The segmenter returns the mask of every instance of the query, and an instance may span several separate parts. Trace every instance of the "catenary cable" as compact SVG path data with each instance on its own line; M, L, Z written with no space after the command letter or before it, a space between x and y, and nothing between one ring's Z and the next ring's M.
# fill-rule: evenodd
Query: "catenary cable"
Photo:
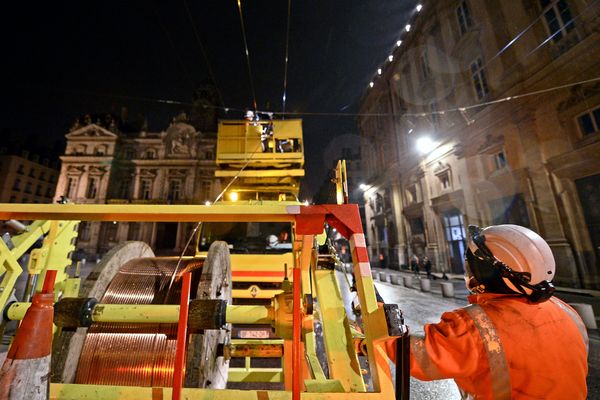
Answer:
M284 120L285 117L286 106L287 94L287 77L289 57L289 40L291 20L290 15L291 17L291 0L288 0L287 20L286 35L285 53L284 68L283 92L282 101L282 113L281 115Z
M192 15L186 0L183 1L183 2L188 18L193 30L196 41L201 52L206 65L207 71L212 82L218 95L220 104L224 104L223 96L217 84L217 82L210 63L207 56L206 52L195 23L194 22Z
M256 112L257 108L257 104L256 97L252 75L250 59L245 30L245 27L242 9L241 0L237 0L237 2L239 13L241 29L245 51L245 55L246 59L247 67L249 82L251 90L253 104L253 108Z

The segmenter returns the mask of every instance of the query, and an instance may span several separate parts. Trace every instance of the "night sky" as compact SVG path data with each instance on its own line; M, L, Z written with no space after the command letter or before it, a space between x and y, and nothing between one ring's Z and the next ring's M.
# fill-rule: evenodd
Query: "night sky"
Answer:
M91 113L120 113L121 107L127 107L130 119L147 117L151 130L165 130L172 118L188 106L180 104L165 104L154 100L170 100L190 104L194 89L200 82L211 81L211 71L225 106L237 109L252 108L252 97L236 0L180 1L148 1L46 2L42 3L12 2L5 4L0 25L3 58L3 77L0 128L3 141L20 141L31 147L65 149L61 141L76 117ZM317 1L291 1L287 102L285 110L303 113L356 113L359 101L376 70L390 53L417 2L413 0ZM281 111L282 103L287 12L287 1L252 0L242 3L253 81L259 110ZM332 167L340 146L354 142L349 135L357 136L356 117L308 116L304 117L305 148L307 163L301 198L311 198L327 175L325 170ZM226 117L239 118L242 113L230 112ZM201 45L205 51L210 68L203 57Z

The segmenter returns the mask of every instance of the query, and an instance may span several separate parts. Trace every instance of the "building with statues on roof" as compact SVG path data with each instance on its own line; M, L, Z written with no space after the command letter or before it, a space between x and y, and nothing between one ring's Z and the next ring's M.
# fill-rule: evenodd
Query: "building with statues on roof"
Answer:
M79 204L202 204L213 201L220 188L218 181L214 179L215 163L216 130L200 131L190 121L184 112L175 117L165 130L157 132L148 131L146 122L136 128L126 124L121 119L109 114L97 116L88 115L77 119L70 132L65 135L67 141L64 154L60 157L62 164L55 194L55 201L67 200ZM174 254L182 251L193 227L193 223L107 222L81 222L77 247L84 257L92 258L103 254L117 244L127 240L141 240L150 244L158 253ZM203 127L217 126L213 124L206 124L204 119Z

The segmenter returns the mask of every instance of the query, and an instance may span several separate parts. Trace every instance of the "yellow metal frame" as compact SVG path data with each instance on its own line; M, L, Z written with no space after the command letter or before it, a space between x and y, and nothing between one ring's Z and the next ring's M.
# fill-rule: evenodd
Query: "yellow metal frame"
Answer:
M36 290L40 292L47 269L57 270L55 289L57 296L61 295L69 297L77 294L79 290L79 278L69 278L66 272L66 268L71 265L70 254L75 248L74 243L77 233L76 227L80 221L76 219L71 221L51 220L44 219L35 221L26 227L26 230L11 237L13 248L9 249L4 241L0 239L0 276L4 275L0 283L0 311L4 310L7 302L13 291L16 281L23 270L18 261L40 238L44 237L42 247L31 250L27 268L30 275L39 275ZM22 206L28 209L30 205L23 205L11 204L11 208ZM4 218L7 220L16 218Z
M300 370L294 370L292 374L300 374L305 379L303 387L308 390L321 392L331 390L326 393L303 392L302 399L371 399L392 398L394 394L390 368L390 360L383 345L389 340L384 312L377 304L373 283L367 261L361 259L353 252L354 271L362 271L356 274L356 285L362 312L365 337L374 392L367 393L357 364L354 340L346 319L333 272L315 269L315 258L313 252L314 235L296 234L294 245L294 267L301 270L301 281L302 295L311 294L318 297L320 313L328 352L332 351L333 355L328 355L333 380L326 380L316 365L314 343L311 337L313 316L303 315L302 322L304 341L301 345L302 354L307 354L310 361L302 357ZM142 205L80 205L0 204L0 219L31 219L78 221L83 220L110 221L216 221L297 222L298 218L315 213L325 213L328 218L338 218L328 208L308 207L303 214L304 206L270 204L266 205L214 205L210 206ZM116 398L149 399L159 396L170 396L170 388L145 388L112 386L51 384L51 398L69 399L74 398L112 399ZM190 399L258 399L258 392L262 399L291 399L291 393L279 391L245 391L190 389L183 389L183 395ZM239 371L239 379L267 379L271 381L283 381L287 390L291 388L292 365L291 360L291 339L284 341L283 371L255 371L249 370ZM3 267L8 262L5 254L0 250ZM358 209L348 208L354 216L358 216ZM290 289L284 286L282 296ZM13 275L19 269L11 267ZM336 336L342 344L334 343ZM341 386L345 392L337 392ZM342 208L352 206L329 206Z

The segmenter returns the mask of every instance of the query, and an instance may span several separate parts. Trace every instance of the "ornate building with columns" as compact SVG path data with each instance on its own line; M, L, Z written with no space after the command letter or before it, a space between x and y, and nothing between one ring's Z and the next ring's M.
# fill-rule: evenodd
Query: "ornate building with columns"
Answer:
M588 0L444 1L425 0L415 12L408 26L399 28L398 42L391 55L376 73L362 101L359 123L363 140L361 152L366 175L365 190L367 237L372 259L383 253L394 265L406 265L411 255L429 256L438 272L463 273L467 226L511 223L526 226L541 234L551 246L557 263L556 285L600 290L600 83L598 73L600 62L600 4Z
M200 132L191 125L186 115L182 114L175 118L166 130L159 132L148 132L145 127L135 132L123 132L117 119L110 115L94 118L87 116L77 121L66 136L67 142L65 152L61 157L62 165L55 195L57 201L63 196L76 203L83 204L201 204L213 200L221 187L214 178L216 132ZM116 244L128 240L141 240L150 244L160 254L174 254L182 250L193 227L191 223L81 222L77 247L90 257L101 255Z

